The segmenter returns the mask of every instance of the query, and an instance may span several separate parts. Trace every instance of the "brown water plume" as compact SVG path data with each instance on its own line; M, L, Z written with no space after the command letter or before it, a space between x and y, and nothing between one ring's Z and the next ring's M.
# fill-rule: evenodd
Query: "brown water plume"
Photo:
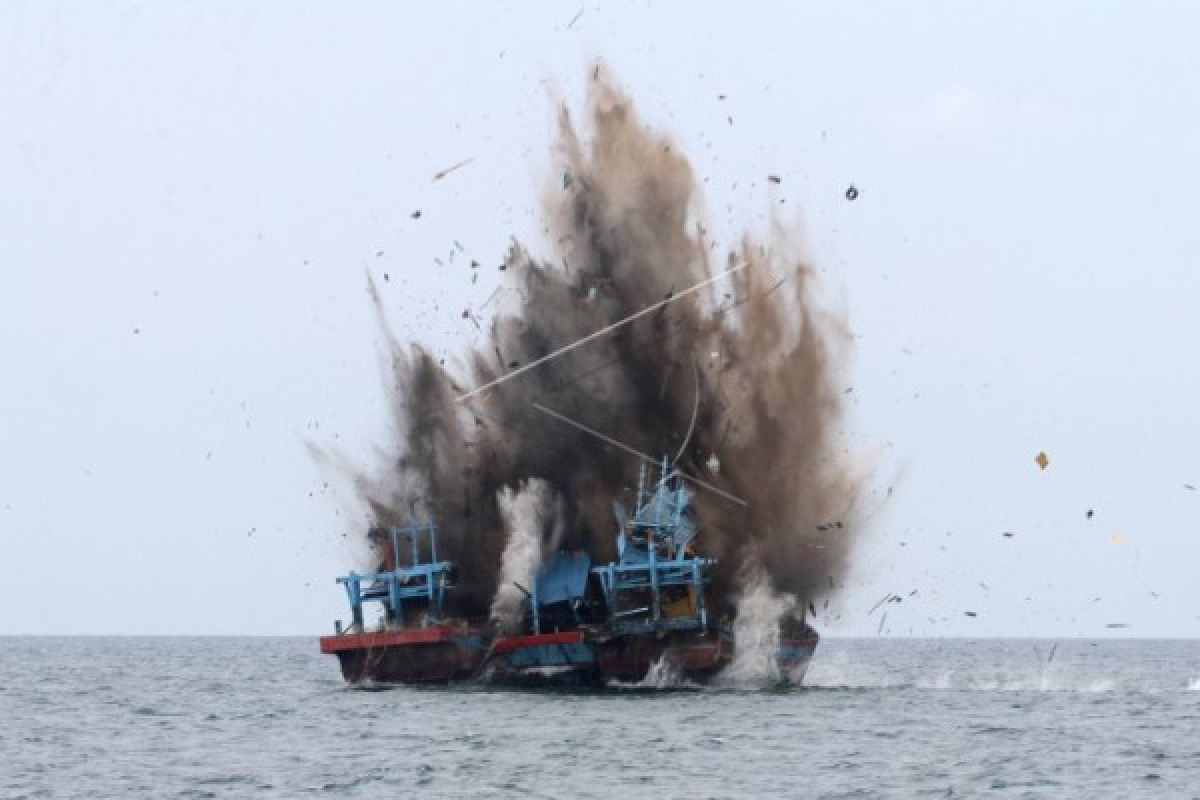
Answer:
M676 144L640 123L631 99L604 80L592 80L582 131L564 108L560 113L556 156L562 166L542 201L556 251L541 259L516 242L508 254L502 280L520 299L494 317L484 346L466 351L462 368L454 375L420 346L398 340L386 326L393 408L398 440L382 474L361 484L375 524L406 522L414 510L438 521L441 554L460 563L459 613L484 615L492 602L507 535L497 496L533 478L547 482L562 503L564 547L586 548L598 562L615 556L613 501L631 505L639 459L535 409L537 403L657 458L667 456L677 468L743 500L744 505L698 487L694 498L699 550L720 560L713 589L717 606L730 611L743 576L765 570L774 588L813 601L829 591L842 572L853 542L857 485L840 438L844 395L839 380L850 342L841 318L818 307L813 296L814 271L804 262L794 231L775 221L764 242L745 237L735 251L715 255L697 211L700 199L695 174ZM463 394L742 262L748 266L709 287L459 403Z

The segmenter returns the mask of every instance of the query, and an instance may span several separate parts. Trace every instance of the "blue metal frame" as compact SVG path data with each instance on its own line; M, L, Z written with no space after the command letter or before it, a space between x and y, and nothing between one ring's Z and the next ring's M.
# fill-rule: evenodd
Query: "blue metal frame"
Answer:
M664 459L660 481L647 499L645 467L640 472L635 515L622 526L637 536L630 536L622 529L618 536L619 561L592 569L600 579L609 611L611 630L617 634L705 628L708 622L703 590L707 568L716 563L714 559L692 556L689 547L696 534L695 526L685 514L691 495L679 477L670 475L668 464ZM697 608L694 614L669 617L662 616L661 589L674 586L688 587L694 593ZM652 601L649 607L619 611L617 601L624 592L651 591Z
M571 553L558 552L543 567L533 582L524 603L531 611L532 633L541 634L540 608L544 603L571 602L582 598L586 588L586 579L589 572L590 558L586 553L579 552ZM571 608L574 613L573 602Z
M394 567L392 570L363 575L353 572L337 578L337 582L344 585L352 611L354 623L361 631L364 627L362 607L365 602L379 602L386 607L390 621L402 626L404 599L426 598L431 621L440 621L443 615L445 592L450 587L449 578L454 562L437 561L437 531L432 519L422 526L414 522L407 527L393 526L387 529ZM411 563L407 566L399 566L400 539L406 536L411 540ZM422 562L420 558L420 537L423 533L428 536L430 561Z

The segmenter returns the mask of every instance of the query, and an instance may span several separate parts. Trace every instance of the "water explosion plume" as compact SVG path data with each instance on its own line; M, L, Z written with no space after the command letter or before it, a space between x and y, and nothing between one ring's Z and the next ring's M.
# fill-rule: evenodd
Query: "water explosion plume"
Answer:
M414 509L438 522L442 554L459 562L458 613L486 615L494 599L508 536L504 506L525 481L542 481L561 506L563 547L587 549L598 562L615 557L613 501L630 506L639 459L535 409L537 403L654 457L668 456L678 468L744 501L744 505L694 486L698 549L719 559L711 601L723 612L732 611L744 575L765 573L774 589L810 601L827 593L841 573L852 542L856 483L838 438L843 394L837 383L849 340L839 316L819 310L812 297L813 272L804 262L793 230L775 221L765 242L744 238L734 251L715 256L699 217L697 183L689 162L672 141L640 124L631 99L603 80L589 82L586 140L565 108L560 112L556 155L565 169L545 193L544 211L557 252L542 261L516 242L507 256L503 281L521 299L493 319L485 345L467 351L457 377L417 344L402 342L385 326L397 437L395 456L377 479L360 483L375 524L407 523ZM658 311L461 402L459 396L742 262L747 266L705 291L678 298Z

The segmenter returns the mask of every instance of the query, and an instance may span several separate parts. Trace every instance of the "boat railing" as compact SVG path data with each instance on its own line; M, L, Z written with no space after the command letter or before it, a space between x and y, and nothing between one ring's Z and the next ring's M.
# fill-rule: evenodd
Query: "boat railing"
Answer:
M351 572L336 579L345 589L353 617L352 629L364 630L363 603L378 602L384 606L387 624L404 625L405 601L419 601L429 621L440 621L443 615L446 589L453 588L450 578L454 566L453 562L437 561L437 531L433 521L420 525L413 523L406 527L392 526L386 529L389 557L384 560L396 566L391 569L365 574ZM399 565L400 541L405 538L411 540L411 562L406 565ZM424 537L428 539L428 561L422 560L420 540Z

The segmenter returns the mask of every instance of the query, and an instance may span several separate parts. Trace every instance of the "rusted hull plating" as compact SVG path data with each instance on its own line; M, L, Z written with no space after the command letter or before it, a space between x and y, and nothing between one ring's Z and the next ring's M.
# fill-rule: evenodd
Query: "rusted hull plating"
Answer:
M343 677L351 684L378 683L401 683L405 684L444 683L468 679L478 671L484 655L483 638L478 631L431 628L416 630L390 631L322 637L320 641L321 652L338 656Z
M597 667L600 674L607 680L636 682L645 679L655 667L690 681L705 682L730 663L733 655L733 642L727 635L710 630L706 633L690 631L659 635L653 633L624 635L612 637L595 645Z

